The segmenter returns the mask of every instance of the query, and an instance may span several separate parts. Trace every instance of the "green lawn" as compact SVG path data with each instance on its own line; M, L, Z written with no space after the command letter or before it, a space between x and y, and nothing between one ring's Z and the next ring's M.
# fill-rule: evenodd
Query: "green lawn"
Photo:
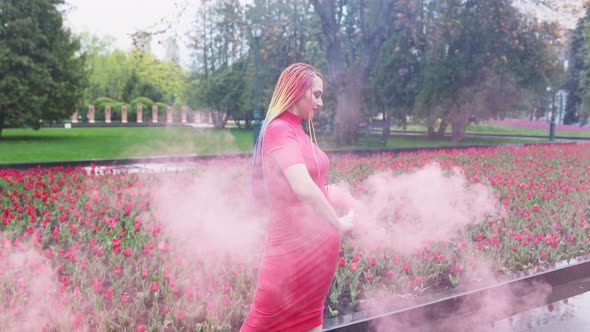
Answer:
M238 130L199 129L187 127L121 127L119 128L74 128L70 129L56 128L44 128L38 131L34 131L30 129L5 129L0 140L0 163L17 162L71 160L121 158L148 156L159 156L227 153L247 152L252 150L252 131Z
M226 153L243 153L252 151L252 131L243 129L199 129L187 127L134 127L120 128L44 128L39 131L28 129L5 129L0 140L0 163L53 161L93 159L103 159L154 156L202 155ZM449 139L433 140L423 136L415 136L393 135L388 142L387 148L438 146L457 145ZM544 142L548 140L511 139L505 138L466 138L459 144L466 145L475 145ZM330 146L327 142L319 141L323 149L347 149L364 148L359 146Z
M524 143L549 143L549 139L535 139L513 138L508 138L468 137L459 142L453 142L450 138L438 139L431 139L426 136L398 135L391 135L388 141L386 148L407 148L430 147L458 146L475 145L515 144ZM352 149L367 148L362 146L339 146L335 147L330 145L329 143L320 141L320 145L322 148L335 150L346 149ZM559 139L554 142L561 142Z
M530 128L525 128L492 124L481 123L479 124L470 124L466 131L469 134L492 134L513 135L536 136L549 136L549 131L544 129ZM556 136L571 137L583 137L590 138L590 131L562 131L556 130ZM426 126L416 125L409 125L406 130L409 131L413 131L426 132L427 130ZM391 127L392 130L403 131L403 127ZM447 128L447 133L450 133L451 128Z

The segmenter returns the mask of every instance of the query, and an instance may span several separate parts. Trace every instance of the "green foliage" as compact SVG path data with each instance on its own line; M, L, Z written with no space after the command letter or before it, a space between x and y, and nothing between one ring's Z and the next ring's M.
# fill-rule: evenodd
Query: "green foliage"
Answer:
M125 52L118 50L108 53L108 49L96 47L91 49L96 52L98 48L99 53L89 53L89 66L91 73L89 77L90 84L86 92L86 96L89 100L93 100L99 97L109 97L118 100L122 100L124 96L122 92L127 79L131 74L132 68Z
M570 74L573 78L569 87L570 92L567 105L566 114L571 121L578 121L582 125L587 123L590 118L590 93L588 90L590 86L590 7L588 7L585 16L578 23L573 38L571 51L572 53L573 63L570 67Z
M131 108L129 114L129 122L136 122L137 118L137 107L140 106L142 107L142 119L144 122L151 121L151 108L154 103L152 100L146 97L137 97L130 102Z
M518 92L523 88L537 88L544 85L543 81L551 67L553 59L545 43L551 39L551 30L534 22L528 23L507 0L487 0L462 2L449 0L432 3L430 9L431 22L423 36L421 83L416 100L416 115L424 119L429 126L433 126L437 119L442 119L440 134L444 133L445 126L452 123L454 132L460 139L466 125L474 118L482 119L501 115L504 110L524 101L524 93ZM503 105L497 105L499 99Z
M177 100L184 101L184 90L185 75L182 69L178 65L171 61L161 61L154 56L148 53L144 53L134 50L129 55L130 60L134 69L134 78L137 85L137 95L132 95L129 97L145 96L155 101L168 102L170 97L173 93L177 93Z
M158 112L162 112L166 111L166 110L168 106L166 103L161 102L157 102L153 104L158 107Z
M369 83L370 90L365 92L365 97L368 101L369 111L369 115L374 115L379 112L382 112L405 123L405 118L412 112L420 83L420 61L416 47L416 42L409 33L411 30L404 27L396 27L394 34L385 42L381 49L377 63Z
M246 83L247 79L245 75L246 63L238 62L231 66L225 67L209 73L208 78L201 75L194 75L189 84L192 91L187 93L189 105L194 109L205 108L212 109L231 117L236 120L252 119L252 109L245 105L244 98ZM226 124L222 121L215 124L222 127Z
M194 108L210 108L231 114L232 118L250 121L253 116L255 93L255 54L259 53L258 83L259 93L259 106L263 111L269 102L276 82L281 71L291 63L300 61L315 64L326 64L319 23L308 1L304 0L255 1L244 8L238 0L218 0L204 3L198 15L195 25L195 55L197 60L191 74L187 79L186 92L186 104ZM259 41L252 37L251 32L254 22L261 27L262 35ZM225 85L226 94L223 90Z
M175 102L173 106L173 109L176 111L180 112L183 106L184 105L179 102Z
M194 34L192 38L195 59L193 71L188 75L175 61L161 61L148 52L133 50L129 52L111 49L112 40L85 34L81 35L82 51L87 60L85 67L67 66L68 70L79 74L89 72L89 84L79 102L81 114L85 113L85 106L100 97L111 98L114 120L120 112L120 106L114 106L115 100L128 103L129 121L134 121L136 105L143 105L145 121L151 120L151 106L156 102L168 104L175 93L174 119L179 122L181 105L190 105L193 109L206 108L228 114L236 120L251 121L254 108L255 74L255 53L260 55L258 75L259 107L264 111L270 100L278 75L289 64L300 61L311 63L327 77L327 88L321 117L330 118L335 114L337 123L354 121L360 111L370 116L383 113L390 119L404 120L409 114L430 125L439 119L456 129L476 112L479 118L502 115L524 88L543 94L547 77L553 77L555 54L547 47L554 27L527 20L517 12L508 0L492 1L423 0L409 1L386 0L329 2L298 0L254 1L243 7L238 0L213 0L204 2L195 20ZM15 83L23 77L34 77L38 90L46 89L44 71L35 69L10 76L13 81L0 75L2 87L12 85L14 92L0 94L0 99L27 100L28 118L16 113L1 111L4 117L10 113L13 123L32 123L47 109L45 99L56 94L32 93ZM577 86L579 92L569 96L579 98L570 103L577 112L587 89L584 83ZM41 42L38 33L19 27L20 35L33 34L32 38L21 38L22 44ZM579 25L578 32L580 64L584 63L584 25ZM257 40L250 34L254 23L260 24L263 36ZM8 47L0 47L0 59L16 58ZM95 104L96 119L101 120L104 105ZM577 82L586 82L585 73L579 71ZM31 56L26 64L36 68L37 62ZM1 73L5 73L6 63L0 61ZM57 4L63 2L46 0L39 3ZM18 7L6 2L2 2L4 8ZM6 28L0 28L0 34L8 36ZM71 59L64 52L59 59ZM68 93L76 90L59 86ZM72 85L76 80L70 80L61 83ZM159 104L161 117L166 109ZM43 119L51 122L51 116L43 115Z
M165 103L161 102L157 102L153 105L157 107L158 117L158 122L165 123L167 118L167 109L168 105ZM150 109L150 113L151 115L151 111Z
M112 107L117 101L113 99L106 97L98 97L100 98L96 98L94 101L95 108L99 108L104 109L105 106L110 106Z
M237 64L233 66L221 69L211 74L204 84L202 91L202 101L204 106L216 109L217 110L238 115L240 112L240 102L244 84L244 77L243 66Z
M210 72L231 64L244 58L248 50L244 44L250 35L249 28L245 19L244 12L238 0L218 0L216 1L208 1L203 3L196 18L195 27L196 39L199 43L195 43L195 55L198 60L195 71L207 77Z
M85 40L84 46L88 54L88 65L90 72L90 84L85 93L86 100L93 100L99 97L107 97L128 102L142 95L156 101L167 102L172 93L176 93L178 100L182 101L184 97L185 74L178 65L170 61L162 61L148 53L142 53L136 50L127 53L120 50L109 51L108 46L108 40L102 40L95 37L83 36Z
M129 118L129 114L131 110L130 108L131 108L129 104L124 102L116 102L112 104L111 103L112 111L112 121L121 121L122 117L122 107L125 106L127 107L128 120Z
M153 100L158 101L162 101L164 98L164 93L154 84L150 82L141 82L136 92L137 95L141 96L145 96L150 99Z
M190 107L194 109L198 108L202 105L200 89L202 83L200 82L204 79L197 73L191 73L187 79L185 94L186 96L186 104Z
M357 124L360 119L363 97L363 88L367 86L368 80L378 58L380 49L384 43L391 35L393 26L392 22L397 21L402 15L396 14L413 11L417 7L403 1L388 0L360 1L347 0L343 1L325 1L313 0L310 1L319 20L325 48L326 60L329 65L327 75L330 79L329 84L333 85L333 93L335 97L335 114L336 130L334 130L334 139L339 144L355 144L357 136Z
M144 96L150 99L159 101L163 99L164 94L156 85L149 81L141 80L135 70L127 80L123 89L123 100L132 100L140 96Z
M111 109L111 119L114 119L112 118L114 111L113 106L118 102L108 97L100 97L95 99L93 104L95 107L95 120L98 121L103 121L106 119L105 114L105 107L110 105Z
M583 91L580 90L580 76L582 72L587 70L588 66L584 64L583 57L584 59L582 46L584 45L583 31L585 23L589 21L588 11L584 17L578 21L575 31L573 32L570 51L570 58L569 75L571 79L568 83L566 88L569 92L566 104L566 113L564 119L564 124L571 124L576 123L580 120L579 117L578 110L581 105L581 96Z
M137 97L130 102L131 107L135 109L138 107L136 106L141 106L144 111L147 110L151 109L151 108L154 103L152 100L146 97Z
M80 45L79 41L71 36L70 31L64 28L61 14L56 7L64 2L59 0L23 1L0 1L0 136L4 125L18 127L26 125L39 130L41 118L44 122L59 121L70 116L81 97L86 80L86 72L84 68L84 55L79 55Z

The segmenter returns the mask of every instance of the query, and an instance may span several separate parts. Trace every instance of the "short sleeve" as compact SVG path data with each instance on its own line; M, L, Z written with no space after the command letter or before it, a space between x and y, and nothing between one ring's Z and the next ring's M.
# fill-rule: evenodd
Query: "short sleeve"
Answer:
M293 127L286 123L278 121L273 121L267 128L264 135L263 148L263 152L264 158L271 158L279 167L283 171L290 166L300 163L305 163L298 144L296 134Z

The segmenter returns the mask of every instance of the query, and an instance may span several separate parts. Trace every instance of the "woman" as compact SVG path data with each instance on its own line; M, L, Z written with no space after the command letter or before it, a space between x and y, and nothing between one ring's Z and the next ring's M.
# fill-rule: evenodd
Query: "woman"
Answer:
M289 66L281 73L274 91L254 152L254 182L258 197L263 196L270 210L270 218L267 229L267 238L256 290L249 314L241 329L242 332L257 331L321 331L325 299L335 273L339 252L340 233L348 231L352 226L352 212L339 218L328 200L327 185L328 158L304 131L301 123L304 118L310 120L310 132L313 138L312 117L323 104L322 100L325 84L323 76L310 65L298 63Z

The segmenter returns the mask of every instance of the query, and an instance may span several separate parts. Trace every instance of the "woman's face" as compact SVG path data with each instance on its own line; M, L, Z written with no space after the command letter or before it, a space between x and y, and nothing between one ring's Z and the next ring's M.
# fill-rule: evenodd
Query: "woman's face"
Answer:
M307 90L305 94L297 101L293 107L293 113L304 119L311 119L313 116L323 104L322 98L323 96L323 82L321 78L316 75L312 80L311 88Z

